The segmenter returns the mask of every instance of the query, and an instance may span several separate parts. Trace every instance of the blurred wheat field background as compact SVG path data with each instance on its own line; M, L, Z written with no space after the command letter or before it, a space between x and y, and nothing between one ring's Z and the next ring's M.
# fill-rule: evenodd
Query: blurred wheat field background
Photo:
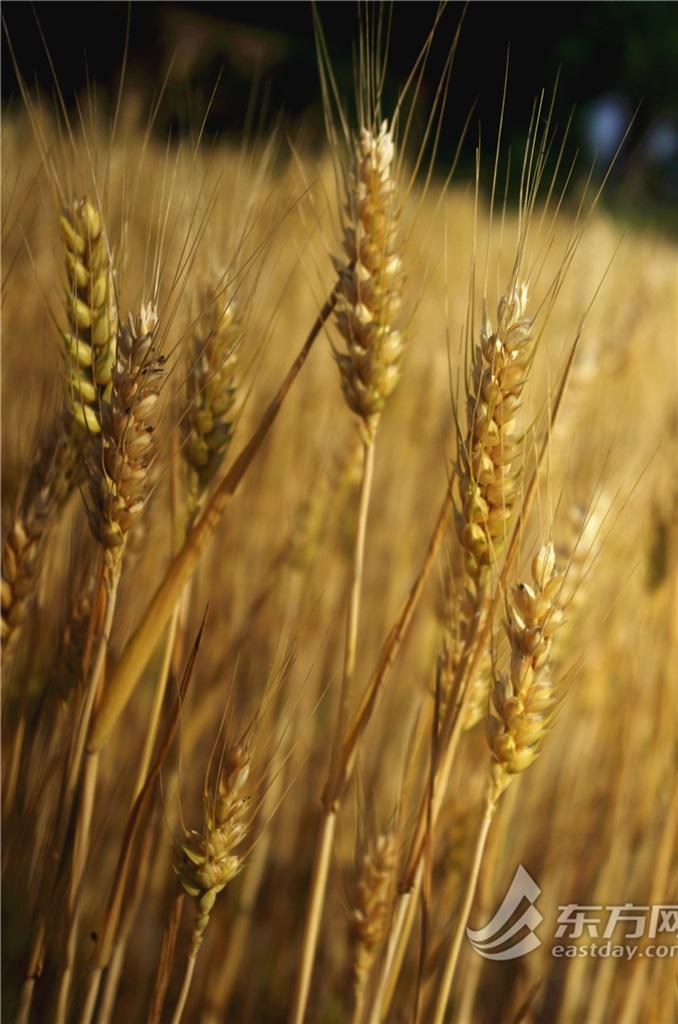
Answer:
M318 160L283 145L174 143L150 135L123 104L115 135L94 102L70 129L34 105L3 122L3 1020L302 1021L675 1022L678 958L557 958L551 953L559 905L677 904L676 669L678 635L676 333L678 298L675 243L648 231L623 231L607 214L549 194L549 175L521 211L465 184L415 183L397 193L398 234L389 228L391 160L372 107L363 125L369 135ZM487 923L521 863L540 884L541 947L504 963L480 958L459 930ZM206 521L215 534L152 636L125 700L101 727L133 637L183 543ZM211 501L252 436L329 296L336 303L219 523ZM491 353L528 353L522 375L505 384ZM468 451L481 445L502 472L489 485ZM347 670L346 633L349 609L357 614L356 668ZM384 683L364 720L358 714L377 667ZM39 476L56 443L71 452L50 476ZM404 305L397 328L387 325L393 293L403 287ZM328 820L332 828L325 889L318 881ZM492 819L481 856L474 857L487 805ZM367 519L364 466L374 457ZM321 900L313 939L310 893ZM401 612L418 579L410 623ZM407 180L413 164L401 164L392 188ZM365 524L363 574L354 568ZM114 373L98 369L109 345ZM358 744L343 744L358 716ZM488 443L488 417L500 434Z

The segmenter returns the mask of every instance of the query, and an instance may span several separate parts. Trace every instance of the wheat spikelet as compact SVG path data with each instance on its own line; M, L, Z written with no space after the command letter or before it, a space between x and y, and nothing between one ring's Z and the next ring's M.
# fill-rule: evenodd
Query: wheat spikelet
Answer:
M403 347L403 335L395 326L401 303L403 277L398 228L399 212L397 188L393 170L394 144L392 129L385 120L377 133L363 127L355 147L353 166L348 177L343 230L343 249L348 262L334 260L339 276L339 296L337 305L336 324L346 344L346 353L335 352L344 395L350 409L361 419L369 436L373 436L386 399L398 383Z
M475 349L467 399L468 428L466 437L459 445L460 508L456 517L458 533L465 552L465 568L476 589L485 585L491 568L501 553L520 486L520 444L515 422L533 351L532 323L525 315L527 292L525 285L511 289L498 303L497 326L493 332L486 310L478 344Z
M51 437L40 452L6 536L2 554L2 627L3 658L7 655L18 639L19 632L36 589L45 541L59 509L70 493L77 471L75 450L60 417L50 432Z
M371 969L380 946L385 936L390 910L389 899L397 856L397 847L393 833L384 833L379 836L364 856L360 868L360 875L356 888L354 905L350 918L351 935L353 947L353 980L356 1010L355 1019L359 1021Z
M155 454L153 430L148 421L157 403L164 362L157 354L154 335L157 317L152 307L143 307L139 317L120 329L117 341L116 363L112 373L110 402L101 401L100 410L101 433L92 439L87 462L90 500L88 516L93 534L105 550L109 568L116 563L128 532L141 516L148 493L148 472Z
M537 757L550 726L558 695L552 679L550 659L553 636L562 616L559 604L559 593L562 586L562 576L555 571L555 551L550 543L537 552L532 564L532 584L520 583L512 588L508 603L506 627L511 650L510 672L495 683L492 694L493 714L488 715L488 738L493 757L492 772L494 793L497 797L508 785L513 775L525 770Z
M182 450L188 469L189 502L194 511L201 497L223 462L233 435L233 418L237 389L236 374L238 361L237 348L242 335L242 311L234 298L227 299L214 288L206 288L201 298L201 311L192 333L189 352L190 368L187 384L188 396L188 411L184 421L185 443Z
M101 428L97 409L98 399L110 385L115 356L117 318L112 274L101 214L86 196L75 202L61 214L60 225L64 246L68 286L66 301L69 329L64 335L66 358L68 401L75 419L90 433L98 433Z
M250 775L251 757L246 745L238 744L227 753L214 792L206 791L204 801L204 820L202 830L191 832L189 841L180 847L181 857L175 867L180 884L186 893L196 900L197 916L194 926L190 958L196 957L217 896L244 866L242 856L235 851L247 834L250 823L249 799L242 794Z

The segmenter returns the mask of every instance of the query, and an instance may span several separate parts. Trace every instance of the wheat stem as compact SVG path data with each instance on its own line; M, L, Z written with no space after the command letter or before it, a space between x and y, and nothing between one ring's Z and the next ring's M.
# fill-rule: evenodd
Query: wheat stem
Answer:
M119 942L115 949L106 973L99 1011L97 1018L97 1024L107 1024L111 1019L115 1003L115 999L117 992L122 970L127 943Z
M372 485L374 462L374 441L365 437L363 441L363 460L358 505L358 518L355 537L345 639L343 670L338 713L332 756L328 780L328 792L333 792L338 759L348 717L351 690L355 671L360 607L364 560L366 530Z
M105 619L91 669L83 707L79 719L70 767L66 796L67 806L71 801L78 781L88 733L90 726L97 691L103 676L114 616L121 574L122 562L118 559L114 569L106 599ZM95 600L94 609L98 605ZM103 574L101 585L103 589Z
M101 972L97 970L90 973L87 989L84 1000L82 1012L79 1019L79 1024L90 1024L95 1009L99 991L101 976Z
M176 639L178 622L182 611L181 602L174 609L166 635L162 660L155 688L147 727L144 739L144 745L135 784L133 800L137 798L145 783L155 744L162 707L168 684L171 663Z
M337 812L330 808L323 816L317 843L310 889L311 894L304 929L300 967L295 990L290 1020L291 1024L304 1024L312 971L319 930L337 819Z
M386 951L369 1017L370 1021L376 1022L386 1019L416 914L417 898L422 879L423 866L420 860L412 889L399 893L395 907Z
M182 986L171 1022L171 1024L179 1024L183 1015L193 976L197 957L194 953L187 960Z
M148 1016L148 1024L159 1024L162 1015L174 954L183 905L185 898L184 894L180 893L174 902L171 914L164 931L162 939L159 961Z
M449 485L445 490L437 520L418 573L394 623L381 647L375 668L369 680L360 703L347 729L342 748L339 772L333 794L328 794L328 798L338 801L349 782L354 768L358 743L374 711L407 633L444 536L453 505Z
M374 467L374 438L366 433L363 442L363 463L359 499L358 520L355 539L345 641L343 673L334 743L326 793L336 791L334 781L349 708L350 695L356 660L360 605L364 560L366 530ZM295 1020L304 1020L311 978L316 953L318 934L324 906L331 848L336 822L335 808L330 807L325 810L320 842L316 848L316 856L320 863L314 864L309 902L309 921L305 930L301 954L301 966L293 1013Z
M453 940L445 964L432 1018L432 1024L443 1024L465 930L475 894L485 846L496 807L497 797L494 787L491 787L486 800L485 810L478 834L466 892L455 930Z

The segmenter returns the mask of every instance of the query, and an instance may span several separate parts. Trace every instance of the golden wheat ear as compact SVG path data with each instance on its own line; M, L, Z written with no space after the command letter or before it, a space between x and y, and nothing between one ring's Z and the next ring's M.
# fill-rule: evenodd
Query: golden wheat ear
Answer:
M238 849L247 837L252 821L252 803L246 792L251 770L252 758L247 742L240 742L226 749L220 759L217 778L213 787L207 786L204 796L203 824L200 830L192 832L187 836L187 841L178 848L175 869L179 883L184 892L195 901L197 916L192 930L191 943L183 982L171 1024L179 1024L183 1015L197 958L216 898L243 868L244 858Z
M110 378L110 400L101 402L98 411L100 430L91 440L87 462L90 501L87 512L92 532L104 549L109 573L113 572L129 532L142 515L149 488L148 473L155 457L152 420L157 404L164 371L164 359L158 355L155 338L157 315L151 306L143 307L138 317L120 329L117 340L116 362Z
M390 913L390 899L392 895L395 870L397 861L397 844L393 832L386 832L379 835L363 856L355 889L354 902L350 915L350 931L353 953L352 971L355 1007L353 1020L358 1024L363 1018L369 980L375 960L386 935Z
M520 492L520 475L522 452L516 421L533 353L532 323L527 314L527 290L523 285L510 288L498 304L496 329L492 325L485 310L479 341L475 348L467 393L468 434L459 443L459 483L460 505L456 520L459 538L465 553L465 570L477 591L483 588L504 547L515 504Z
M91 435L100 431L98 403L110 382L117 324L112 277L101 213L86 196L64 211L59 219L67 274L66 305L68 328L63 335L67 400L75 423L60 415L39 453L28 480L14 520L8 531L3 551L2 614L3 662L14 648L37 585L44 546L49 531L67 497L80 480L81 468L78 464L78 450L82 444L82 427Z
M101 213L87 196L72 203L61 215L60 226L64 250L67 280L66 305L69 329L63 334L66 362L66 379L69 403L74 417L90 433L98 433L101 428L98 412L98 399L107 393L113 372L118 324L112 271Z
M2 658L4 664L15 648L38 586L44 550L50 531L58 520L60 511L78 480L79 472L77 453L68 431L69 425L65 417L59 416L50 429L50 436L40 449L7 532L2 552L2 581L1 600Z
M496 680L492 693L492 712L487 718L489 744L492 754L493 799L497 798L510 782L514 775L525 770L538 756L551 724L559 693L551 675L551 649L554 635L562 619L560 596L563 580L557 572L554 547L550 544L543 547L532 560L531 582L522 582L513 587L508 598L506 625L511 655L509 673Z
M398 227L400 198L394 174L395 146L393 132L385 120L377 131L363 126L354 144L353 161L349 171L344 211L343 238L344 260L334 260L339 276L338 300L335 320L347 350L335 353L345 399L350 409L360 418L368 435L373 437L386 400L397 385L403 348L403 335L396 325L402 304L403 268Z
M199 508L207 488L218 472L228 452L233 437L237 389L238 349L243 333L242 309L235 296L227 297L219 287L204 286L199 297L200 311L189 340L189 369L187 381L187 410L183 419L184 443L182 450L188 473L188 492L189 518L193 517Z

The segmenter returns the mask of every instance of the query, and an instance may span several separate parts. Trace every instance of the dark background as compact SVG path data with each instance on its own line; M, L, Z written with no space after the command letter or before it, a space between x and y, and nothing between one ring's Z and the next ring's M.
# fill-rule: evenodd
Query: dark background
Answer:
M672 2L549 3L471 2L467 7L454 66L441 143L439 169L448 169L470 107L476 103L459 173L472 174L474 145L481 123L488 160L492 154L509 45L509 88L504 141L519 148L524 139L533 99L542 87L550 91L559 74L555 120L563 126L575 107L570 147L581 149L588 167L597 151L600 168L607 165L620 135L637 113L606 193L608 202L626 217L677 227L678 186L678 6ZM113 105L120 76L127 32L129 36L126 88L136 94L141 116L146 117L166 76L166 83L155 124L158 133L194 131L202 121L217 81L219 85L209 108L205 136L239 136L253 110L257 127L267 130L275 120L311 148L322 145L323 129L311 7L309 3L4 3L2 86L4 110L20 102L16 75L6 42L8 37L22 75L29 86L53 94L55 77L68 104L95 82L102 102ZM388 66L392 94L408 73L432 24L436 4L399 2L392 7L392 32ZM317 7L341 90L351 95L359 9L352 3L320 2ZM434 89L464 6L452 2L445 11L425 78L422 110Z

